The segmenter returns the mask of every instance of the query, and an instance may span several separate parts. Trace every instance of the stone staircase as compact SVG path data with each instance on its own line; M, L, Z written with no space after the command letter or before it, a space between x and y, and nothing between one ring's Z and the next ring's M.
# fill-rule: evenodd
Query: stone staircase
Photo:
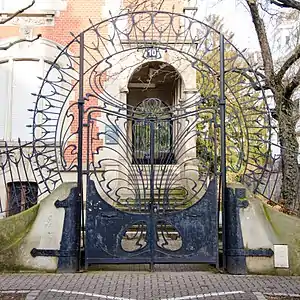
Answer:
M162 211L176 211L184 209L190 205L188 191L184 185L184 180L180 180L180 169L175 165L155 165L154 168L154 191L153 189L154 197L153 202L159 212ZM145 213L149 210L149 206L151 202L151 180L150 182L151 169L150 165L143 165L140 170L136 170L135 174L131 175L131 180L134 184L135 193L123 193L122 198L116 206L116 207L125 211L129 211Z

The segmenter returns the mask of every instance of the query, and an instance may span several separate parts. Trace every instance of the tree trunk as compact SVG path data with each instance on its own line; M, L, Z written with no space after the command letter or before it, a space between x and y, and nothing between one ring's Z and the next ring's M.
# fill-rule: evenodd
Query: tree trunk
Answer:
M299 191L299 177L298 157L299 147L296 135L295 128L296 124L294 116L294 106L291 99L286 99L283 93L278 93L275 97L276 103L277 103L276 107L278 119L279 131L279 139L281 147L282 159L282 181L281 194L282 198L280 203L285 206L288 210L296 212L300 216L299 197L298 193Z

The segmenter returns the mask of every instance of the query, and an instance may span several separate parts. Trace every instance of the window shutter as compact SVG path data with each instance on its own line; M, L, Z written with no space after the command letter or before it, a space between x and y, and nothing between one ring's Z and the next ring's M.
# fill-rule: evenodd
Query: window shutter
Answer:
M36 77L41 75L39 61L14 61L13 72L13 82L12 105L12 116L11 120L12 124L12 140L16 140L19 138L23 141L32 141L32 128L25 127L32 124L33 112L29 112L28 109L34 108L34 103L37 98L30 93L38 93L38 89L40 84L40 80Z
M2 63L4 64L0 64L0 98L1 96L0 101L1 106L0 113L0 140L1 140L5 139L4 134L5 136L5 128L6 118L8 106L9 99L8 98L8 80L9 72L8 67L9 69L9 64L7 63Z

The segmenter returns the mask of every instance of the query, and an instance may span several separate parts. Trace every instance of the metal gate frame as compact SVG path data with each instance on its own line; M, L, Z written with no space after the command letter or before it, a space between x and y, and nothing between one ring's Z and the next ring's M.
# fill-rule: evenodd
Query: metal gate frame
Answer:
M110 68L128 51L144 52L138 55L137 64L162 59L161 51L175 51L197 71L206 72L198 90L203 92L203 97L218 110L218 145L219 149L218 174L220 181L218 198L223 204L218 209L222 214L222 234L223 258L219 264L229 272L236 274L245 274L245 256L272 256L272 249L244 249L239 213L239 207L246 207L246 201L240 201L246 196L240 196L238 201L232 190L226 188L226 170L252 192L270 200L275 200L281 184L282 156L274 155L272 148L273 145L283 150L281 146L272 142L272 136L278 133L264 90L262 74L253 68L241 52L219 32L205 23L183 14L158 10L160 11L136 11L123 13L95 23L78 35L73 34L73 38L64 48L58 47L58 53L42 81L41 87L32 109L33 119L28 126L32 128L33 141L25 144L19 140L16 148L5 142L0 165L4 182L7 186L7 199L18 200L9 190L9 183L22 184L24 177L28 185L37 184L37 198L41 199L53 192L65 181L63 172L76 172L77 184L66 199L57 199L54 204L57 209L64 210L64 221L61 241L59 249L32 249L31 253L32 257L41 256L58 257L58 270L71 272L82 269L85 260L84 245L86 229L85 224L83 183L88 174L85 166L84 133L87 126L84 106L90 95L84 95L84 85L87 79L97 79L99 84L91 87L97 100L105 100L105 108L111 101L119 106L123 103L108 93L108 98L102 98L103 85L100 79L107 74L107 67L96 69L102 63L108 64ZM130 34L138 28L140 35L145 37L148 29L161 39L142 39L136 35L134 43ZM150 26L145 29L137 23L145 17L150 21ZM85 33L92 33L94 37L93 43L84 43ZM173 26L180 19L184 19L185 26L179 31ZM0 206L0 214L9 215L13 208ZM165 42L165 32L170 29L175 40ZM189 103L178 104L179 110L187 111ZM158 26L161 15L168 27ZM28 206L17 201L18 211ZM115 31L113 36L107 35L107 27ZM78 102L71 99L74 91L78 97ZM144 217L148 223L155 220L155 213L151 220ZM173 115L177 108L171 106ZM124 27L123 19L129 20ZM149 263L155 263L155 259L150 259ZM79 57L77 51L79 45L80 51ZM203 104L196 100L196 105ZM115 74L118 81L119 73ZM211 65L212 58L216 58ZM102 33L101 28L106 28ZM100 199L101 204L106 204ZM226 49L226 61L224 55Z
M79 123L78 126L78 164L77 181L78 195L76 203L76 224L78 237L81 237L82 232L87 235L89 228L84 228L84 218L83 207L84 203L83 186L83 176L84 172L83 167L83 127L89 125L84 123L84 103L87 98L84 95L84 65L85 61L84 54L84 31L80 35L80 52L79 75L79 89L78 112ZM220 169L221 187L221 195L223 209L222 210L222 218L223 230L222 228L223 249L226 249L225 227L226 221L225 217L226 197L226 143L225 116L226 104L224 90L225 92L224 63L224 36L220 33L220 98L219 102L220 124L220 133L221 139L220 143L221 151L221 165ZM153 256L153 243L150 242L151 252L149 257L134 260L114 259L107 258L103 260L100 258L95 258L98 254L89 255L87 249L91 242L88 237L85 243L85 254L83 255L79 239L77 247L78 251L77 258L78 271L84 259L86 268L89 263L98 263L102 262L109 263L143 263L148 262L151 266L152 270L154 263L167 263L174 262L174 257L155 260ZM112 207L100 199L96 200L101 204L101 210L107 211L105 218L127 218L133 223L137 218L131 215L130 216L123 212L121 214L116 209L112 213ZM218 254L213 260L208 260L203 257L198 256L191 259L179 259L175 262L191 262L195 263L205 262L215 264L218 268L219 262ZM95 197L95 188L92 182L88 187L87 197ZM150 219L144 218L144 222L151 224L153 221L153 214L154 208L152 204L150 207ZM213 189L217 196L217 186L215 181L209 188L209 195ZM151 146L151 176L152 176L154 163L153 158L153 153L154 149ZM223 255L223 267L226 267L226 255L224 250ZM153 188L153 179L151 180L151 198L154 199ZM217 227L215 233L218 239L218 220L216 220ZM87 211L92 209L87 202ZM102 225L108 225L102 219ZM219 217L219 210L217 207L216 211ZM88 214L86 222L90 221ZM153 236L150 229L150 237ZM216 249L218 249L218 240L217 243ZM153 224L149 226L153 229Z

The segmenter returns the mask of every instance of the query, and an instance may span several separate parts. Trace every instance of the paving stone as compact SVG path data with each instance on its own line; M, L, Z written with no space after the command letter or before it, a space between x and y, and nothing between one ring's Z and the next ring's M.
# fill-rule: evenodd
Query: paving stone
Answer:
M167 299L184 297L183 300L188 300L188 296L192 299L207 299L211 300L236 299L258 299L256 295L267 293L275 293L300 294L300 277L251 276L235 276L223 274L216 274L200 271L188 271L183 267L180 268L164 266L164 268L160 267L160 271L153 273L146 273L143 271L111 271L97 272L80 274L9 274L0 275L0 291L16 290L17 291L31 290L32 296L29 300L78 299L104 299L91 294L103 295L113 297L107 299L129 298L138 300L142 299L149 300ZM243 294L225 294L232 291L243 291ZM50 291L51 289L61 291L67 291L65 293ZM223 292L223 295L216 295L217 292ZM177 272L178 268L184 270L183 272ZM196 294L201 296L195 298ZM176 269L175 273L172 269Z

